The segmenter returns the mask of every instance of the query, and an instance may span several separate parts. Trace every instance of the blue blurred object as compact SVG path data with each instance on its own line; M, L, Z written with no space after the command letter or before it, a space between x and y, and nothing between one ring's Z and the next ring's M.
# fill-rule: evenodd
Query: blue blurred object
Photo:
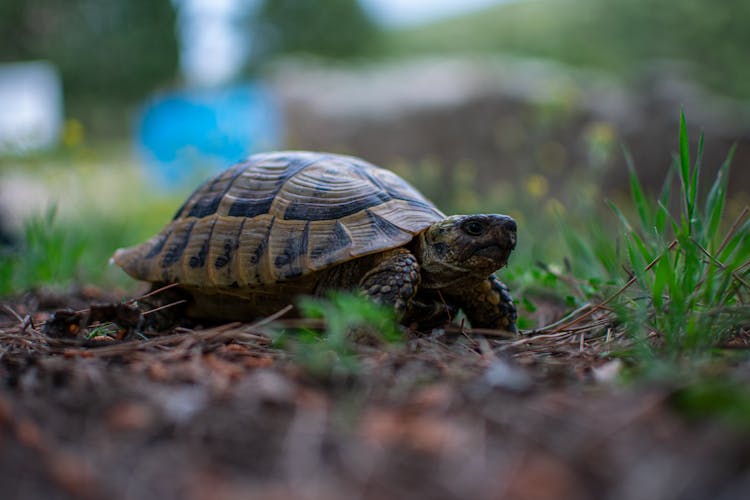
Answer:
M270 92L260 83L252 82L230 87L188 90L160 94L145 104L137 124L136 139L138 148L145 158L149 169L168 187L174 187L201 176L219 171L254 152L277 148L282 138L281 114L277 103Z

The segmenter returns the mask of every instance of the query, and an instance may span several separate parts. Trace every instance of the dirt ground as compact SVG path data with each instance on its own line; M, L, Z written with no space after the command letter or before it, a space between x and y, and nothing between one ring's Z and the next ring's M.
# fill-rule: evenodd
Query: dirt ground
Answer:
M316 372L293 356L293 351L276 347L262 325L236 324L179 329L146 339L100 341L50 337L44 323L58 309L83 310L102 298L100 293L82 292L67 297L31 295L0 303L0 476L2 498L43 499L72 498L146 499L371 499L414 498L439 499L740 499L750 491L750 432L710 419L689 419L675 409L676 386L623 384L614 380L623 363L606 356L614 341L606 324L596 330L568 331L546 336L507 338L456 331L410 334L404 344L356 343L357 369L341 372Z

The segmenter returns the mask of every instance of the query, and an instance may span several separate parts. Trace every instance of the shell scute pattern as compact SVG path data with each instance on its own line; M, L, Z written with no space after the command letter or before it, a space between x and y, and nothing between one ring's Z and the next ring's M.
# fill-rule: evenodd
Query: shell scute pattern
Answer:
M317 221L311 222L310 243L311 250L309 254L310 264L313 269L321 269L332 263L345 260L347 254L345 253L352 244L352 239L349 232L339 220L334 221Z
M245 226L240 236L233 273L238 278L239 286L246 286L273 282L274 278L271 274L271 268L268 251L270 230L275 224L275 217L268 214L264 214L252 219L246 219Z
M166 269L178 263L188 245L192 231L195 225L195 220L186 219L173 230L165 246L166 247L161 258L160 266Z
M203 218L216 213L223 198L233 183L242 173L241 164L227 170L220 175L206 182L198 188L188 199L175 216L173 220L176 220L190 217Z
M302 276L307 265L306 258L308 250L308 245L310 225L309 221L305 222L280 220L274 225L269 237L269 251L273 261L272 272L274 280L291 279Z
M197 225L207 225L206 229L198 228L196 229L202 233L208 235L204 238L196 238L189 244L185 251L186 255L190 257L185 260L191 270L204 267L206 263L212 239L212 233L216 223L216 217L197 221Z
M331 220L358 213L369 207L389 201L391 198L387 192L376 190L360 176L360 170L350 165L343 166L339 169L323 168L319 165L314 165L288 180L287 187L276 199L272 208L273 212L283 214L284 219L299 220Z
M200 186L189 198L162 232L142 245L117 251L113 259L131 275L141 280L174 282L201 287L240 287L262 285L296 278L357 257L403 245L429 225L446 216L408 184L393 173L352 157L306 152L280 152L253 156Z

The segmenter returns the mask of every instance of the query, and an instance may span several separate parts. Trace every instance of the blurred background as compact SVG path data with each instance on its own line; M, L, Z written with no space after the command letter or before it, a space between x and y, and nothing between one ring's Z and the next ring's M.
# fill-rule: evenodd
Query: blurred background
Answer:
M626 150L649 190L659 190L676 152L679 112L685 110L693 140L704 130L706 176L717 170L733 143L738 145L733 163L731 211L747 203L750 177L750 3L745 0L725 0L720 7L706 0L365 0L68 0L0 0L0 260L0 295L45 281L127 282L105 263L115 248L135 243L159 229L200 180L256 151L282 148L323 150L356 155L401 173L448 213L498 211L517 217L521 230L516 264L560 259L560 220L584 224L627 188ZM22 271L10 264L20 251L37 263ZM51 243L35 257L29 255L34 237Z

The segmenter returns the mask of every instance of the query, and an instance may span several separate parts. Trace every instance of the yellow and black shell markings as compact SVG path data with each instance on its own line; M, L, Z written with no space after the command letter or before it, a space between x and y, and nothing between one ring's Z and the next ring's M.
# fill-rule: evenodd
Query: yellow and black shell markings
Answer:
M245 287L286 281L365 255L398 247L405 244L431 224L446 216L405 181L393 173L353 157L313 152L277 152L255 155L201 185L187 200L169 224L157 235L140 245L116 251L113 260L134 278L146 281L168 283L176 282L195 287Z

